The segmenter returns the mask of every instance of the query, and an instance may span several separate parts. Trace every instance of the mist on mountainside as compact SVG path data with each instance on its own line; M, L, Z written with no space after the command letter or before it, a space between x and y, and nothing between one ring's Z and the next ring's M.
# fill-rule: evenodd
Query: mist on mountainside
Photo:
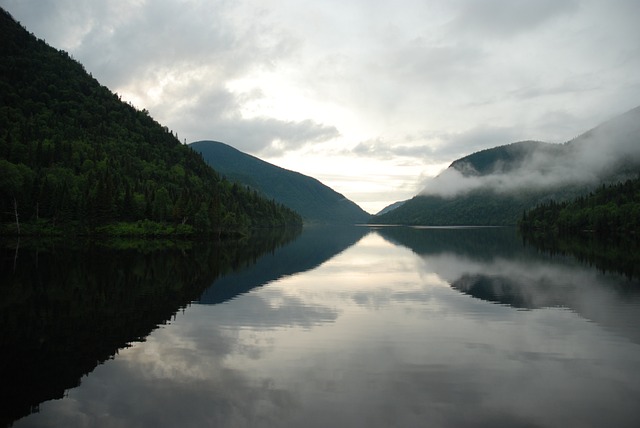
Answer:
M640 107L636 108L597 127L564 144L552 144L528 141L479 152L456 161L438 176L426 182L421 194L448 198L458 196L476 190L491 190L498 193L513 193L524 190L541 190L570 185L586 185L638 176L640 161ZM490 151L493 158L488 163L480 165L479 159L488 157ZM501 157L498 153L509 153L513 156Z

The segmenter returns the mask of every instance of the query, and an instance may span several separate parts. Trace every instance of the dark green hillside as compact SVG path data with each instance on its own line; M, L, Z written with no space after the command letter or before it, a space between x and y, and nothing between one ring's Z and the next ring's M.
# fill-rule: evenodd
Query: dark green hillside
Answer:
M377 213L374 215L379 216L385 214L398 208L403 205L406 201L397 201L385 207Z
M535 153L542 153L554 155L562 155L565 151L564 146L536 141L523 141L479 151L454 161L449 167L456 169L466 175L484 175L498 172L503 173L514 171L523 166L524 162Z
M299 215L280 205L264 199L240 186L225 181L202 160L201 156L179 142L176 136L152 119L145 110L139 111L102 86L65 52L56 50L27 32L7 12L0 10L0 218L3 233L16 233L20 225L22 233L70 231L74 233L165 233L172 232L236 233L255 227L268 227L300 222Z
M535 141L525 141L492 148L468 155L453 162L448 172L455 169L459 174L449 174L446 179L435 178L429 190L429 195L418 195L397 209L375 217L371 222L385 224L439 225L515 225L524 211L553 200L558 202L567 201L588 193L604 183L608 185L636 176L640 170L640 106L614 118L564 144L552 144ZM463 183L460 174L470 183L481 184L476 190L463 191L454 196L437 196L438 186ZM509 190L492 188L493 183L518 183Z
M487 190L471 192L467 194L453 198L419 195L407 201L401 206L387 213L374 217L372 223L389 224L451 226L459 225L498 226L515 225L523 210L535 205L540 200L545 198L545 194L534 192L523 194L500 194Z
M231 180L252 187L262 194L291 208L302 215L305 222L342 224L362 223L369 220L370 216L355 203L313 178L299 173L281 168L240 151L228 145L219 142L209 141L199 141L189 145L196 151L200 153L208 164Z
M537 190L530 189L512 193L497 192L489 188L484 188L464 193L454 197L445 197L434 195L418 195L396 208L375 216L371 222L385 224L429 225L490 225L495 226L516 225L524 210L554 198L562 200L576 196L588 191L589 187L582 185L573 185L555 189ZM457 170L466 176L483 176L496 173L501 174L515 173L535 154L549 156L559 156L566 151L566 145L551 144L535 141L524 141L480 151L454 161L449 167Z
M572 201L558 202L552 201L538 206L522 215L519 225L522 231L529 232L543 231L564 234L571 234L586 230L592 231L601 236L637 236L640 232L640 177L614 185L604 186L589 195L577 198Z

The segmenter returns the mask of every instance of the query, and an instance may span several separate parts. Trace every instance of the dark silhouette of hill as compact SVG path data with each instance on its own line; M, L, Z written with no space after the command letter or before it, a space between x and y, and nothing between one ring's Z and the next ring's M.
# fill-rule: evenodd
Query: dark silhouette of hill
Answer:
M289 209L222 179L189 147L180 143L174 134L151 118L146 110L137 110L94 79L82 66L65 52L54 49L25 30L5 10L0 10L0 221L0 233L39 233L62 229L76 233L91 233L102 227L123 222L137 225L121 232L144 228L138 222L147 221L170 226L180 233L234 233L257 227L280 226L289 223L301 223L300 217Z
M563 144L553 144L536 141L525 141L483 150L456 160L439 176L427 182L424 191L395 209L374 217L370 222L384 224L439 225L515 225L525 211L550 201L566 201L585 195L605 183L610 184L636 177L640 170L640 106L612 119Z
M548 233L566 235L579 233L585 231L593 232L601 237L622 236L637 236L640 232L640 178L627 180L623 183L601 187L585 196L581 196L571 201L564 201L559 203L554 200L539 205L523 214L519 222L520 229L526 233Z
M474 153L463 157L453 162L449 167L459 171L466 175L475 175L479 176L491 174L498 172L507 173L521 169L527 160L536 153L540 153L545 152L552 156L557 155L561 156L564 152L562 145L548 143L537 141L522 141L514 143L483 150Z
M314 178L276 166L248 154L242 152L224 143L212 141L199 141L189 144L193 149L201 154L207 163L229 179L255 189L261 194L289 207L299 213L307 223L345 224L356 224L368 221L371 216L356 204L341 194L335 191Z
M378 216L387 213L394 210L404 204L407 201L398 201L388 205L374 215Z

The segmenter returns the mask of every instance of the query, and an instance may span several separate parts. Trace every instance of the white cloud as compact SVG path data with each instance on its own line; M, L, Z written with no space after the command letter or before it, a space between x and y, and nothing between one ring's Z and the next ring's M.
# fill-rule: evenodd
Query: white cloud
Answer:
M579 2L575 0L548 0L526 1L494 0L487 0L480 2L469 0L457 1L459 13L451 23L451 33L469 33L474 37L482 36L497 37L511 37L531 31L554 19L558 19L566 14L575 13L579 7Z
M451 161L479 149L524 139L564 142L611 116L637 106L640 98L640 30L640 3L634 0L570 0L408 1L400 5L389 0L303 3L291 0L245 1L138 1L0 0L0 4L33 32L56 47L70 51L99 80L189 141L203 139L221 140L275 162L283 155L303 157L311 145L316 152L352 158L358 152L362 163L386 159L388 169L402 175L401 161L413 152L429 157L424 166ZM392 202L394 188L386 187L378 208ZM413 168L405 170L406 180L419 181ZM327 176L336 172L326 163Z
M548 189L560 185L596 185L604 178L610 178L612 173L620 174L623 179L629 162L637 166L640 162L640 141L638 136L640 108L615 118L564 145L544 145L536 147L529 146L528 151L519 164L515 164L507 170L502 169L503 164L497 161L492 171L480 174L470 165L464 163L456 168L448 168L437 177L426 181L422 193L450 197L480 189L489 189L499 192L513 192L525 189Z

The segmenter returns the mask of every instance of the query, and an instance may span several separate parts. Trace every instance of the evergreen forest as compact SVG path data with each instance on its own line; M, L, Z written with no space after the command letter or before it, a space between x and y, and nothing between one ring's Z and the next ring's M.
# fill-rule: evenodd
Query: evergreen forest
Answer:
M5 234L56 233L93 234L97 233L151 235L177 233L186 235L201 234L232 235L259 228L302 224L301 217L290 209L240 185L229 182L208 166L199 154L180 142L177 135L154 120L146 110L138 110L102 85L64 51L54 49L28 32L5 11L0 9L0 166L0 232Z
M571 201L559 202L552 200L523 213L519 225L520 229L526 232L542 231L557 234L570 234L582 231L591 231L600 236L637 236L640 231L640 177L620 182L614 185L603 185L595 191L585 196L581 196Z
M189 144L195 151L201 153L204 159L209 165L232 181L240 183L256 190L261 194L273 199L293 209L301 215L306 224L350 224L363 223L369 220L371 216L352 201L314 178L292 171L284 169L242 152L224 143L212 141L200 141Z

